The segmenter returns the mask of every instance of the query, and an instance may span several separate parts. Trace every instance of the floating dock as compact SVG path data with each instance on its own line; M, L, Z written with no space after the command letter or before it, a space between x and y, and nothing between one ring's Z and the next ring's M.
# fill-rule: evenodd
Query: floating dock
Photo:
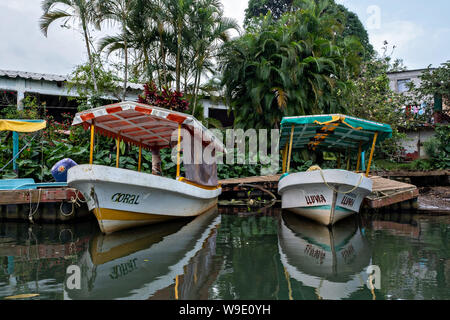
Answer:
M417 209L417 199L419 195L419 189L414 185L403 182L388 179L378 176L368 176L373 182L373 192L364 200L363 208L370 210L377 210L383 208L398 208L406 210L413 210ZM277 195L278 181L282 175L274 175L272 176L264 176L229 179L218 181L222 186L222 194L221 198L228 199L248 199L250 194L253 197L263 197L265 193L271 193Z
M43 188L24 190L0 190L0 220L25 220L51 222L65 222L88 217L89 211L82 195L78 190L66 187L55 187L53 188Z

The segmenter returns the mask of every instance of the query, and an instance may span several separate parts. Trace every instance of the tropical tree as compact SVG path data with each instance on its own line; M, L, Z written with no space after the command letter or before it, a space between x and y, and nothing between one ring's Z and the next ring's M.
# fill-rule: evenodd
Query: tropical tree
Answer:
M393 137L383 142L376 152L377 156L397 162L402 158L401 141L406 137L402 132L404 128L410 128L413 124L412 119L407 118L402 108L407 102L408 98L404 95L393 91L390 87L390 82L388 73L392 67L389 56L382 56L380 57L374 57L370 60L362 63L360 74L352 80L351 90L348 96L348 111L351 115L365 119L388 124L390 125L393 131Z
M236 20L224 17L222 5L219 0L200 0L195 3L194 8L195 15L191 18L192 28L192 39L191 44L193 56L195 72L193 90L193 115L195 112L200 85L200 79L205 66L213 66L212 60L217 56L222 45L230 41L229 30L235 30L239 32L240 28Z
M94 5L94 1L88 0L43 0L41 6L42 6L43 14L40 19L39 25L42 32L47 37L49 26L56 21L63 20L64 22L62 26L66 27L70 20L77 21L81 27L81 29L84 39L90 65L92 79L94 84L94 90L97 91L97 83L94 68L95 63L91 47L89 29L89 25L93 24L98 28L100 28L98 17Z
M176 91L180 91L181 87L181 63L183 48L183 30L187 29L187 22L189 18L193 13L192 9L192 5L194 0L168 0L162 2L164 10L164 18L167 23L171 26L173 34L175 35L176 41L175 74Z
M345 26L344 30L342 34L342 37L352 36L356 36L359 40L364 48L364 54L365 60L370 60L370 58L374 56L376 52L373 47L370 43L368 33L364 27L361 21L356 14L347 9L344 5L338 4L336 7L339 11L343 13L344 19L343 23Z
M289 11L292 7L293 0L248 0L248 6L245 12L244 26L249 26L253 18L261 16L265 16L270 10L272 16L275 20L279 19L283 14Z
M285 13L291 11L301 10L304 4L300 1L294 0L249 0L248 7L245 12L244 26L247 27L258 24L258 20L261 16L265 16L270 11L274 21L278 20ZM344 6L340 4L336 4L334 0L329 0L328 9L324 12L335 11L341 13L338 18L344 27L341 37L354 36L358 37L365 50L364 56L367 60L375 54L375 51L370 43L367 31L364 27L357 15L349 10ZM316 2L320 2L322 0L315 0Z
M343 31L343 26L339 22L337 13L330 11L328 1L302 0L303 9L287 13L275 22L270 13L266 15L261 25L256 29L251 28L240 38L225 45L219 60L222 73L222 82L225 87L225 94L235 115L235 125L239 127L262 128L270 128L277 127L283 116L289 116L309 114L345 112L346 106L345 98L350 84L350 78L358 74L363 49L359 41L354 37L346 37L338 42L338 37Z

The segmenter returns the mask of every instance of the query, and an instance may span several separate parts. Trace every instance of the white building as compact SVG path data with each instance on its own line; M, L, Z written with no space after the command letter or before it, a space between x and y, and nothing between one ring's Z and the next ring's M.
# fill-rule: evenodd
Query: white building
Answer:
M405 155L407 159L415 160L415 159L427 157L424 147L424 143L434 136L434 126L425 126L418 130L406 132L408 138L402 143L405 150ZM393 91L407 95L409 94L409 84L413 83L415 87L420 87L421 83L420 75L428 69L419 69L415 70L411 70L387 73L390 81L390 87ZM420 106L416 106L416 110L421 108Z
M426 69L416 69L418 70L413 70L394 72L388 73L388 77L390 81L390 88L394 91L400 93L407 93L408 89L408 84L412 82L417 87L421 86L421 81L419 77Z
M5 70L0 70L0 109L10 105L16 105L19 109L23 107L22 100L27 96L31 95L37 97L39 103L44 102L49 113L57 117L64 112L75 113L77 109L77 102L71 98L77 97L78 93L75 89L69 90L67 86L68 77L60 75L35 73L29 72ZM206 98L200 101L204 108L204 118L212 117L221 120L224 125L228 126L232 121L227 113L228 108L219 100ZM144 87L142 84L128 83L127 90L127 100L136 101L139 94L142 94ZM113 103L119 99L112 95L103 97L106 103ZM120 89L122 84L117 84Z
M23 107L23 99L27 96L35 96L39 103L46 102L46 108L50 114L56 114L64 112L72 112L76 111L77 105L76 101L70 99L78 96L77 92L73 87L70 91L67 86L68 77L59 75L6 70L0 70L0 108L10 105L16 105L19 109ZM128 83L127 99L136 100L138 95L142 92L144 86L131 83ZM113 102L119 100L112 95L103 97L107 101Z

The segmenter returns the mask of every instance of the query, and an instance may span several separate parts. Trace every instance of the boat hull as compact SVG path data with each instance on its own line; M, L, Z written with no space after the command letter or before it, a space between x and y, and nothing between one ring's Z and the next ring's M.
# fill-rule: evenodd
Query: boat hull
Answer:
M320 171L316 171L304 172L291 174L283 178L279 183L278 191L282 199L282 208L315 221L323 225L328 226L332 225L341 220L359 212L360 208L365 197L372 192L372 180L352 172L343 170L326 170Z
M94 165L80 165L70 169L68 173L68 184L82 192L87 202L88 208L95 214L102 232L106 234L129 228L162 222L178 218L198 216L217 205L217 199L221 192L220 188L213 190L208 190L168 178L123 169Z

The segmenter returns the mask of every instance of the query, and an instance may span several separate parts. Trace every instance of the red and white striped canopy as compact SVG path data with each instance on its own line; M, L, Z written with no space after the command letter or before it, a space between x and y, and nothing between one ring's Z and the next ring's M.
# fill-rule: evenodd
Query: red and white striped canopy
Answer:
M200 130L203 134L203 140L208 143L214 143L216 150L220 152L226 152L223 144L205 127L200 122L190 115L165 109L138 103L125 101L123 102L104 106L77 113L73 121L72 126L83 125L85 129L89 128L92 123L95 127L95 131L103 135L115 138L120 137L123 141L150 149L160 149L173 146L171 139L173 131L178 129L179 123L184 128L191 130Z

